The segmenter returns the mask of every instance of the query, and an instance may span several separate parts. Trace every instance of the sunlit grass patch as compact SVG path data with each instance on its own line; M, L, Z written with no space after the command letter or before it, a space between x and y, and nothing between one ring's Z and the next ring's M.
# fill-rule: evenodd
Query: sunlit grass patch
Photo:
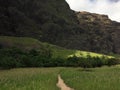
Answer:
M85 57L86 59L87 56L96 57L102 57L111 58L115 58L112 56L110 56L102 54L95 53L91 52L81 51L76 50L76 52L68 56L69 57L73 57L74 55L78 57Z

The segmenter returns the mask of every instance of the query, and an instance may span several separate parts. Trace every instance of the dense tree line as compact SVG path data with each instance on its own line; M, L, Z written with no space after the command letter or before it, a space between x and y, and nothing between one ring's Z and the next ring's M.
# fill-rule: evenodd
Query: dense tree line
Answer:
M9 48L7 49L0 49L0 68L11 68L28 67L62 67L60 66L69 67L82 67L87 68L100 67L104 65L108 65L109 66L119 64L119 60L114 58L108 59L110 58L100 57L102 58L98 57L92 57L89 55L86 57L75 57L77 56L70 57L66 59L60 57L54 58L52 58L52 52L49 50L48 50L44 52L38 51L33 49L29 51L25 51L15 48Z

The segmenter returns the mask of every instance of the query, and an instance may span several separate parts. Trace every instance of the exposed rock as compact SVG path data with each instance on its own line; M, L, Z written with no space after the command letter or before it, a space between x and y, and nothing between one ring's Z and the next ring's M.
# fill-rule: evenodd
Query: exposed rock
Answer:
M93 13L85 12L76 12L76 14L78 18L80 27L83 29L86 29L88 33L90 33L91 35L88 34L89 37L90 35L91 40L89 40L93 42L90 45L91 49L93 47L94 50L95 48L95 52L98 48L98 50L97 52L99 52L100 48L104 50L109 52L120 53L120 39L119 41L120 33L120 23L110 20L108 16L106 15L102 15ZM89 44L89 41L88 42Z

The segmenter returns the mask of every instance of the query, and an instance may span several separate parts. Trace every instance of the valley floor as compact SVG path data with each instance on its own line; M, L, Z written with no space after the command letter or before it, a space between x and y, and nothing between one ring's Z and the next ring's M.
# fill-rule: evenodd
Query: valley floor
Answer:
M64 81L64 83L68 86L69 86L75 90L120 90L120 67L119 65L117 66L110 67L92 68L85 69L81 68L67 68L63 67L49 68L23 68L7 70L0 70L0 90L60 90L56 85L56 84L58 81L58 75L61 75L61 77Z

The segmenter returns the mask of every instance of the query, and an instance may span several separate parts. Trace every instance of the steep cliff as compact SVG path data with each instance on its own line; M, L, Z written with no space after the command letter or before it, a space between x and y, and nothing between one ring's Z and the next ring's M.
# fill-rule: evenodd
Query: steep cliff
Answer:
M77 12L76 14L78 18L80 27L83 29L87 30L86 33L87 31L86 35L88 33L89 38L88 43L90 43L90 49L94 51L97 51L98 52L102 50L103 52L107 52L105 51L109 52L120 53L120 39L119 41L120 35L120 23L110 20L108 16L106 15L101 15L93 13L85 12Z
M67 48L73 49L77 49L91 51L105 53L109 53L113 52L114 53L120 53L120 39L119 41L120 35L120 23L118 23L109 19L108 16L104 15L93 14L86 12L75 12L71 10L70 9L68 5L65 1L66 0L0 0L0 35L3 36L16 36L31 37L39 39L40 41L47 42L60 46Z

